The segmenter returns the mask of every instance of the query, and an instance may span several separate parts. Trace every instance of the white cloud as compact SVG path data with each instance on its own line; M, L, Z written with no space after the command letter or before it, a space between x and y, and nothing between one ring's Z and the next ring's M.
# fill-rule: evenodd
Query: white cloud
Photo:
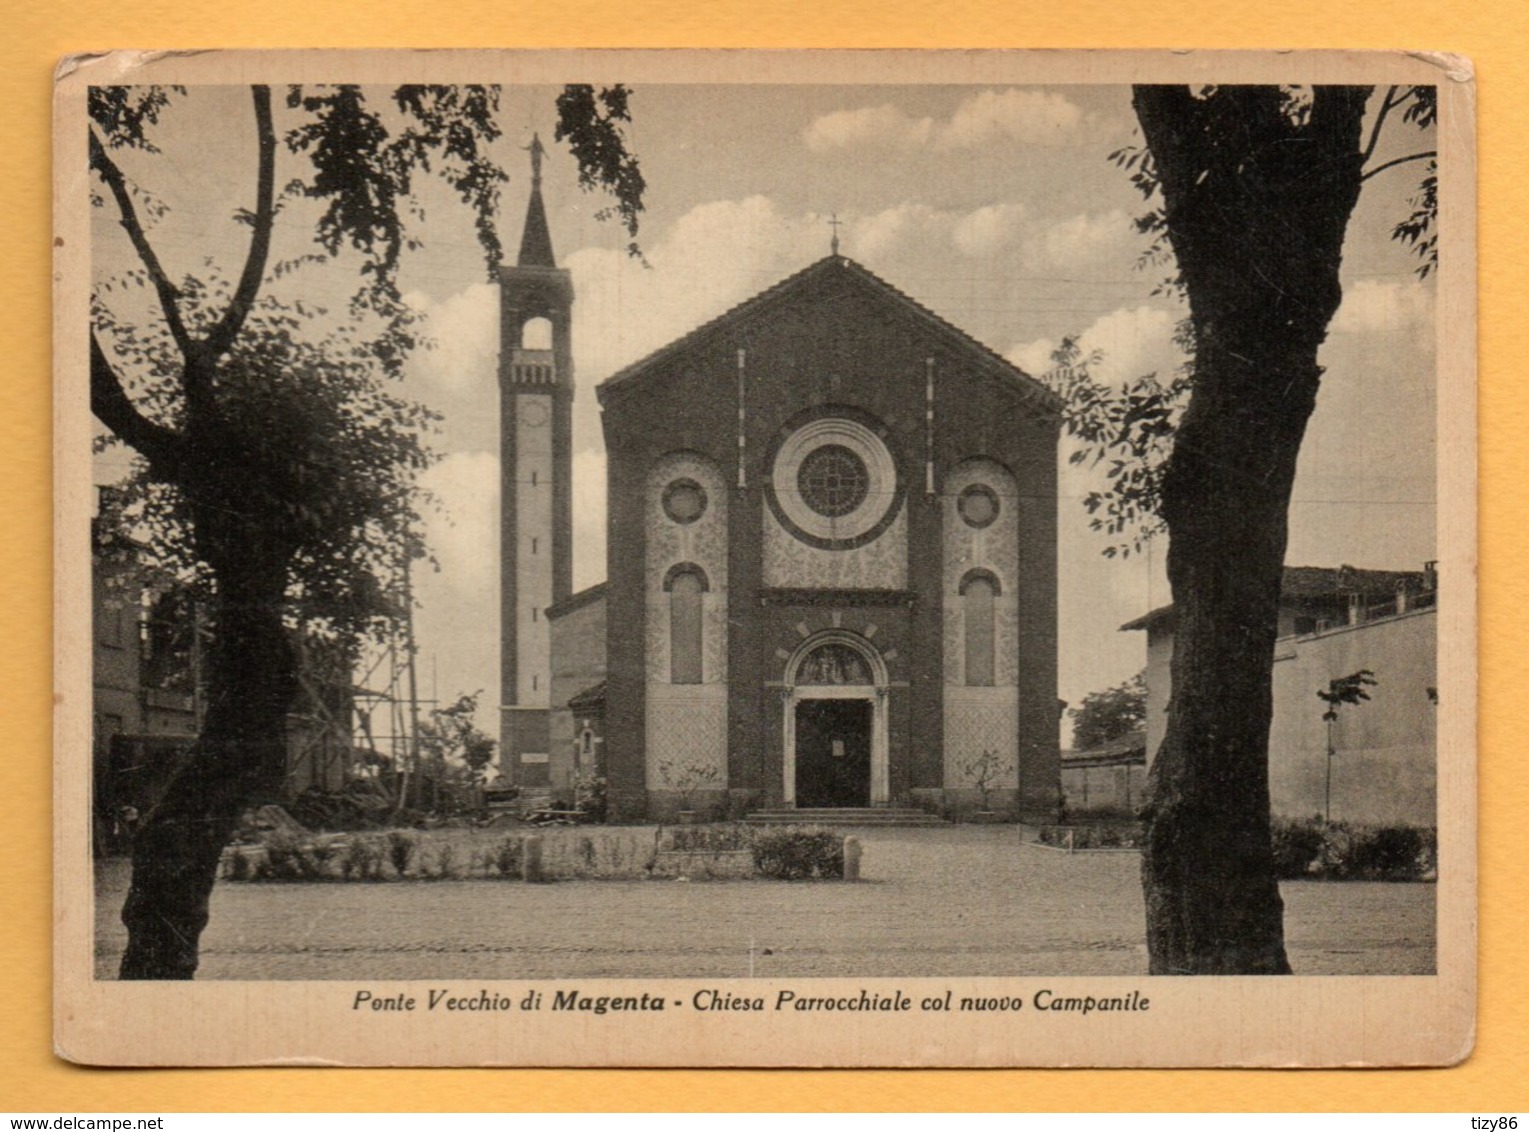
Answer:
M460 394L493 382L499 346L498 336L499 290L495 284L477 283L437 303L420 292L410 292L404 300L423 316L422 330L427 339L427 347L414 352L409 361L411 374L439 388Z
M1078 345L1085 354L1098 350L1102 358L1093 371L1094 379L1114 384L1124 384L1152 372L1166 380L1183 359L1172 338L1178 316L1164 308L1143 305L1132 308L1119 308L1098 318L1078 335ZM1051 365L1050 356L1058 344L1052 339L1043 338L1013 346L1005 355L1009 360L1034 375L1044 373Z
M1008 141L1025 145L1054 146L1069 144L1087 120L1083 111L1061 94L1054 92L1010 89L1002 91L984 91L963 102L939 132L938 143L942 148L970 148Z
M970 257L978 257L1008 248L1018 240L1023 230L1027 210L1023 204L1015 201L981 207L961 217L955 222L952 232L952 240L959 251Z
M939 123L928 117L916 117L891 104L834 111L813 120L803 132L803 142L814 153L852 147L912 149L929 143L940 149L968 149L1006 142L1029 146L1060 146L1075 143L1083 133L1096 125L1095 116L1088 114L1061 93L1035 90L985 90L961 102L949 119Z
M883 258L912 243L927 247L943 244L948 237L954 219L952 215L920 203L904 203L874 214L851 219L848 230L847 245L859 259Z
M1039 376L1051 368L1053 354L1059 343L1053 339L1042 338L1011 348L1006 355L1007 359L1032 376Z
M879 146L897 148L913 148L928 141L935 127L931 118L912 118L890 104L880 106L836 111L815 119L804 132L804 142L809 150L816 153L852 146Z
M1081 213L1051 224L1037 231L1033 240L1026 244L1027 258L1032 266L1055 267L1073 267L1097 262L1107 257L1120 259L1123 250L1134 247L1132 222L1125 212L1119 209L1104 213Z
M1372 333L1393 332L1414 327L1431 327L1434 314L1433 294L1429 288L1417 282L1398 282L1375 280L1362 280L1345 288L1343 301L1331 325L1332 331L1352 333Z

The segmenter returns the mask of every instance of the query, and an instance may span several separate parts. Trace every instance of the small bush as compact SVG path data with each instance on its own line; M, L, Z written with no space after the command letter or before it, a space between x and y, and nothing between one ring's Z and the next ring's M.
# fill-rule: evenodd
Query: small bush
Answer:
M248 882L253 878L255 871L252 866L250 859L242 849L235 848L230 856L227 876L231 881L242 882Z
M1075 850L1104 849L1130 849L1139 847L1141 840L1141 827L1135 823L1112 825L1102 824L1062 825L1045 826L1040 829L1037 840L1044 845Z
M493 864L503 879L518 879L520 875L522 855L522 842L520 837L511 835L504 837L492 853Z
M1272 824L1272 843L1276 873L1278 879L1297 879L1307 877L1316 867L1324 846L1324 836L1321 828L1314 822L1277 819Z
M405 876L412 860L416 853L417 843L413 835L403 831L395 830L388 833L387 842L388 857L397 876L401 878Z
M791 880L815 878L842 878L844 870L843 835L824 829L789 827L784 829L762 831L755 838L752 846L755 866L761 875L774 879Z
M723 825L678 826L667 831L666 848L676 852L716 852L746 850L753 848L759 834L753 829L738 823Z
M1394 826L1376 828L1363 831L1354 838L1351 849L1350 868L1354 874L1372 879L1416 879L1423 870L1425 840L1422 831L1412 827Z

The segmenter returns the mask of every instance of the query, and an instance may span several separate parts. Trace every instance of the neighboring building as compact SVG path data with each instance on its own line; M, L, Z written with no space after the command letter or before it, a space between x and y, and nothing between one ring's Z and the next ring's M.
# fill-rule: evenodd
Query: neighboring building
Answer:
M1340 568L1289 567L1285 568L1273 681L1274 710L1270 744L1270 782L1272 810L1278 816L1305 817L1323 813L1327 798L1328 753L1324 702L1316 696L1334 680L1366 668L1375 674L1369 701L1340 707L1333 731L1331 814L1333 820L1436 825L1436 793L1437 580L1431 563L1424 571L1406 572ZM1122 626L1122 630L1144 630L1148 633L1146 754L1154 756L1166 730L1173 632L1173 606L1165 606Z
M1089 749L1063 751L1061 755L1061 776L1064 804L1069 815L1106 812L1124 815L1134 814L1143 801L1147 763L1145 730L1135 730L1119 738Z
M548 785L565 797L571 797L578 778L602 777L604 694L606 671L606 587L603 583L583 590L546 610L553 666L550 677L551 711L549 727L549 760L546 782L534 782L528 774L523 780L525 786Z
M118 849L121 841L109 836L125 807L144 814L162 793L201 728L205 704L203 657L208 632L207 617L184 586L143 565L141 548L131 540L106 531L98 521L92 525L94 786L97 833ZM301 691L287 722L289 756L283 794L290 799L310 788L341 791L352 776L353 752L351 734L353 697L348 666L317 641L299 645Z
M1058 399L1008 362L851 260L834 253L612 377L599 387L608 462L608 585L568 595L568 409L573 388L566 320L573 293L555 267L536 175L518 265L503 269L502 415L504 423L504 751L520 783L557 785L588 748L608 779L613 817L665 816L692 787L697 807L740 814L760 807L976 806L979 793L960 769L991 750L1011 768L995 798L1036 820L1053 816L1059 798L1056 633ZM551 352L528 351L528 325L550 320Z

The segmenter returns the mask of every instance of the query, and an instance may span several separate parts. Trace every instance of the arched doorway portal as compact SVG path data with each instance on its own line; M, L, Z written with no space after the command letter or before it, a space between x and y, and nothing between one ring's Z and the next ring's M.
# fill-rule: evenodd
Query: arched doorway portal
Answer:
M888 803L887 677L884 662L874 647L861 636L841 630L829 630L805 640L786 663L783 751L783 798L786 804L804 808L827 807L842 808Z

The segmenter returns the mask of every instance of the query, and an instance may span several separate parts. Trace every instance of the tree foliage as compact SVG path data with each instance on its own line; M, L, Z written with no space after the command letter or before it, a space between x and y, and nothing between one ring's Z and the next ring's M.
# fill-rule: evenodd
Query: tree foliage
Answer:
M442 767L451 764L460 764L475 772L481 771L492 759L496 742L477 727L474 721L481 692L460 695L449 707L432 709L429 720L421 725L418 739L422 757Z
M133 882L122 914L130 939L120 970L123 978L191 978L219 854L247 802L278 790L285 770L285 718L298 686L292 631L326 634L343 649L397 614L401 574L418 554L415 479L425 465L430 414L388 390L418 339L415 314L403 300L398 279L405 253L421 245L422 177L439 177L472 216L489 278L503 255L495 224L505 174L493 157L500 93L494 86L403 86L378 93L357 86L289 87L279 110L267 85L248 88L256 145L250 203L232 216L249 237L236 278L229 283L210 257L199 274L172 271L161 258L153 234L168 208L137 176L162 170L155 137L175 114L196 114L198 97L179 87L97 87L89 91L87 137L94 203L116 217L137 267L99 282L92 303L90 397L93 414L139 461L117 515L146 533L148 551L205 587L211 610L207 715L190 759L153 810L135 842ZM629 235L635 233L643 185L635 160L621 150L628 94L614 87L559 102L559 135L573 144L583 185L612 191ZM355 279L345 314L336 317L307 298L275 298L274 281L305 282L322 270L324 280ZM309 234L313 250L273 262L276 236ZM203 214L202 229L213 231L217 217Z
M1084 352L1075 338L1064 339L1052 357L1052 367L1042 378L1064 401L1064 427L1077 445L1069 458L1072 464L1098 472L1104 486L1089 490L1082 499L1092 528L1111 536L1104 555L1127 557L1164 529L1160 513L1162 475L1193 386L1195 343L1194 321L1186 317L1175 326L1174 344L1187 360L1170 375L1146 374L1119 385L1099 380L1094 372L1104 359L1100 351ZM1392 237L1411 248L1420 260L1416 275L1425 280L1437 267L1437 159L1435 150L1414 152L1384 161L1374 162L1389 116L1398 114L1402 123L1425 135L1437 124L1437 92L1434 86L1392 86L1385 91L1374 113L1362 154L1361 184L1397 166L1424 161L1426 169L1408 203L1411 212L1393 226ZM1109 160L1123 171L1145 201L1145 210L1133 220L1135 229L1150 241L1135 263L1139 270L1159 273L1151 294L1187 299L1183 277L1170 242L1157 162L1147 144L1131 144L1110 153ZM1295 131L1308 125L1312 102L1311 87L1275 87L1279 114ZM1208 97L1216 88L1203 88L1198 94Z
M1093 749L1142 729L1146 721L1146 687L1144 671L1116 686L1087 694L1079 706L1068 710L1073 722L1072 746L1079 751Z

